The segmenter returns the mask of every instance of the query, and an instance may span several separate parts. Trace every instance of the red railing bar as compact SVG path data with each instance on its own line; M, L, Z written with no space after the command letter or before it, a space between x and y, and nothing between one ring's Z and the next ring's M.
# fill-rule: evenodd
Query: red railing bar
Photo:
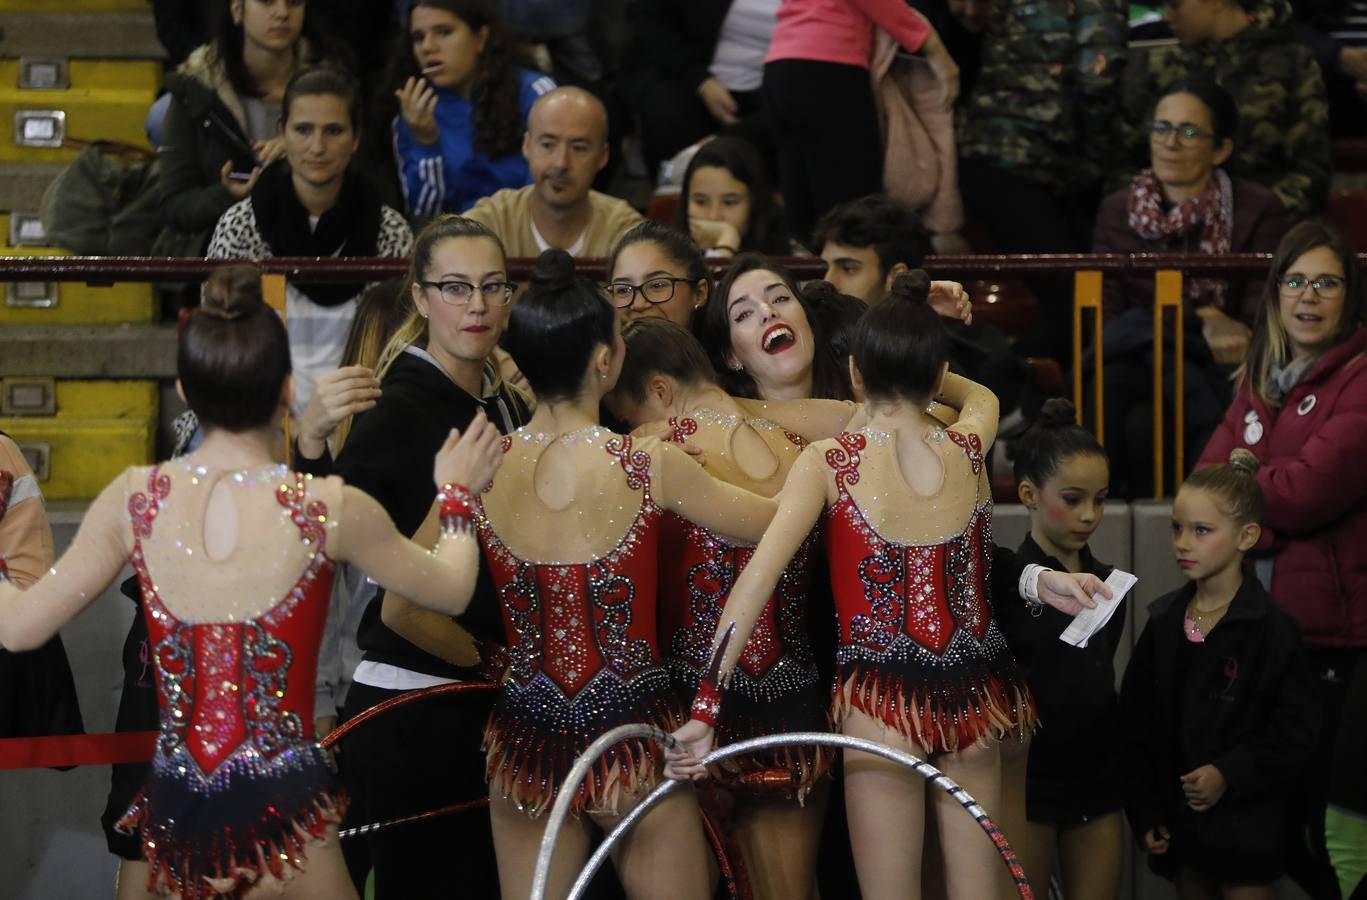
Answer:
M993 276L1006 277L1050 274L1069 275L1080 269L1098 270L1108 274L1148 273L1162 269L1179 269L1190 275L1264 275L1271 258L1269 254L1232 254L1220 257L1182 254L1039 254L1027 255L928 256L924 266L932 275L959 278ZM0 282L23 281L65 281L110 284L117 282L198 282L227 261L196 258L47 256L37 257L0 257ZM375 281L405 274L406 260L379 258L319 258L279 257L258 261L263 271L300 282ZM816 278L824 274L825 265L820 259L797 257L780 260L799 278ZM510 278L524 281L532 270L533 259L510 259ZM597 278L604 277L605 260L583 259L576 264L583 274ZM1367 254L1359 254L1359 260L1367 266Z

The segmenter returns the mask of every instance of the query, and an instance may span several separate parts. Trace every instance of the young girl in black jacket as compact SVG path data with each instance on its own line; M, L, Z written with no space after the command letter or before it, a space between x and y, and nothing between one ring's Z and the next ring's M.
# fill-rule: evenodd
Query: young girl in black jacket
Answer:
M1156 872L1176 879L1183 898L1274 898L1273 883L1281 873L1280 819L1285 790L1313 752L1318 716L1311 674L1296 626L1242 563L1259 538L1264 496L1254 476L1259 464L1251 452L1239 447L1226 463L1196 471L1179 490L1173 506L1173 548L1188 585L1155 601L1124 678L1121 705L1130 733L1132 788L1126 813Z
M1049 606L1033 607L1002 601L993 606L998 623L1034 694L1041 726L1028 741L1003 741L1003 807L1000 818L1038 895L1044 894L1055 871L1069 897L1115 897L1119 891L1123 852L1124 763L1120 743L1094 740L1097 735L1115 734L1121 726L1113 660L1126 620L1118 614L1082 648L1059 640L1073 618ZM1014 467L1019 499L1029 510L1031 530L1017 551L1018 562L1108 578L1112 567L1093 558L1087 543L1100 524L1108 491L1109 467L1107 454L1091 433L1078 425L1074 404L1064 399L1050 399L1015 447Z

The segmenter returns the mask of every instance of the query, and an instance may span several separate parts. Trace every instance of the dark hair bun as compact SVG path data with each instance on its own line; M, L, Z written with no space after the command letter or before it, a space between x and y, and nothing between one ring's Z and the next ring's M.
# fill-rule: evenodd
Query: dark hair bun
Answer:
M542 252L537 259L528 283L542 290L557 291L566 290L574 285L576 277L574 258L563 249L553 248Z
M253 315L264 305L260 284L261 274L257 267L248 265L229 265L213 270L203 286L201 311L218 319L233 320Z
M889 297L896 300L923 304L928 302L930 282L928 274L923 269L911 269L896 276L893 281Z
M1049 398L1043 405L1038 416L1037 423L1042 428L1064 428L1073 426L1077 424L1076 408L1071 401L1065 398Z
M1246 448L1235 448L1230 453L1228 460L1229 465L1235 469L1249 476L1255 476L1260 467L1260 463L1256 455Z

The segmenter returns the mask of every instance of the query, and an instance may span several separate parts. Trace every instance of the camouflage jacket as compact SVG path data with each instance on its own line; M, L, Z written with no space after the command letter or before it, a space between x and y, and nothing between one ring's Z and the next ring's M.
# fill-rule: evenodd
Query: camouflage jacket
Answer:
M1326 205L1331 173L1328 105L1324 83L1312 51L1296 41L1284 26L1262 27L1262 19L1255 14L1253 24L1229 40L1189 46L1163 46L1150 49L1144 59L1132 60L1125 78L1121 129L1127 169L1115 172L1120 184L1150 163L1150 146L1147 126L1157 101L1168 87L1200 72L1214 79L1233 95L1241 117L1231 158L1224 167L1232 177L1244 177L1270 188L1282 202L1292 223L1320 213Z
M1114 119L1118 108L1120 79L1126 54L1126 4L1120 0L998 0L982 45L982 68L973 92L962 105L957 134L959 154L1025 176L1053 188L1085 188L1101 176L1113 156Z

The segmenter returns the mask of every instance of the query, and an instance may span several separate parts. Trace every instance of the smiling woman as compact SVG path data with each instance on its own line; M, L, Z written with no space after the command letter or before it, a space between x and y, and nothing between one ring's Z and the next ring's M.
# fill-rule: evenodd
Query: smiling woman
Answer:
M406 256L412 247L412 234L400 213L383 205L368 182L348 170L358 143L359 94L354 79L339 70L326 67L304 71L292 79L284 94L281 126L286 158L265 168L247 197L230 208L217 223L208 250L208 257L261 259L276 256ZM337 367L363 283L292 284L287 288L286 313L295 372L294 412L303 412L317 377Z
M1367 474L1360 462L1367 453L1367 336L1362 325L1367 307L1354 252L1337 231L1309 221L1291 229L1279 247L1264 288L1262 317L1252 338L1236 396L1221 425L1205 449L1198 467L1223 462L1236 447L1251 450L1262 464L1255 475L1264 495L1263 538L1251 552L1259 577L1304 633L1324 718L1316 758L1306 769L1289 822L1299 835L1312 834L1311 847L1325 847L1318 836L1329 830L1329 844L1340 854L1338 875L1343 896L1350 896L1364 875L1361 863L1367 837L1354 823L1367 819L1367 787L1358 776L1367 741L1358 710L1367 687L1367 589L1362 548L1367 545ZM1321 853L1308 852L1303 838L1291 841L1288 834L1289 869L1312 896L1334 895L1328 863Z
M813 331L813 317L789 272L759 254L743 254L735 259L704 308L697 330L725 389L733 395L768 400L803 399L853 399L843 363Z

